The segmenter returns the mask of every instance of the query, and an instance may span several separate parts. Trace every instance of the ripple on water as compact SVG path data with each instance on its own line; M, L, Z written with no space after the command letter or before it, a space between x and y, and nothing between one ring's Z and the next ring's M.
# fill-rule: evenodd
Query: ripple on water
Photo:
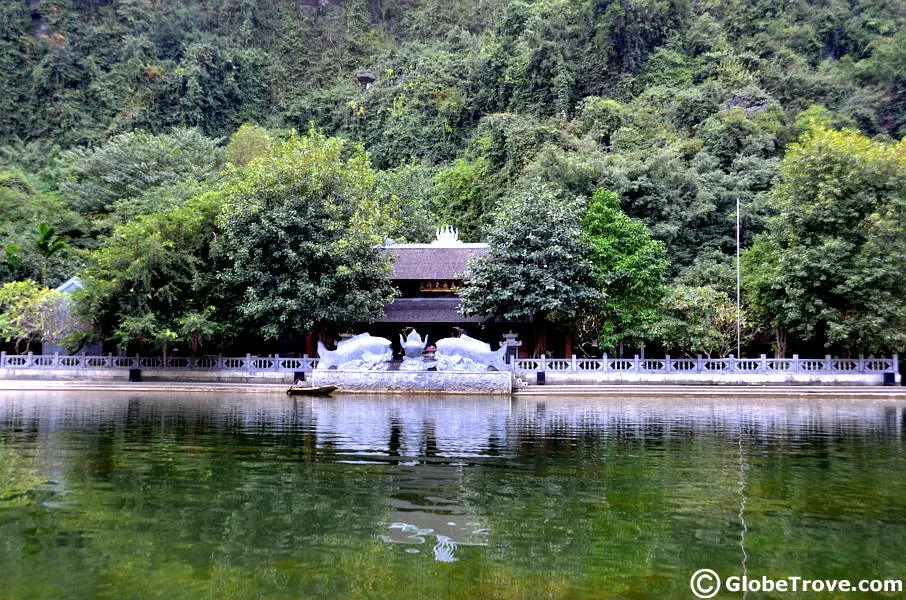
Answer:
M115 581L122 596L185 595L184 588L213 597L248 596L348 597L351 590L369 589L378 597L443 597L451 590L464 597L486 597L491 589L512 597L687 597L688 575L703 564L727 574L739 570L745 548L750 572L876 578L906 573L906 462L903 457L904 405L900 403L722 398L667 401L652 399L337 398L303 403L257 395L176 396L28 392L0 395L0 488L7 501L0 503L0 564L5 565L4 592L13 597L59 597L57 581L70 581L72 597L92 597Z

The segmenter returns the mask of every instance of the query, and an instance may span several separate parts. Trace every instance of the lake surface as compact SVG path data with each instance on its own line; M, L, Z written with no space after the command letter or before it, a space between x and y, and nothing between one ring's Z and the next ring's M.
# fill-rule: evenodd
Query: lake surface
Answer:
M244 395L6 392L0 394L0 598L571 598L692 598L688 583L693 571L708 567L721 575L847 579L906 579L906 404L896 402L697 398L691 400L425 398L350 397L293 400L281 395ZM830 597L834 594L747 594L748 598ZM744 594L724 592L718 598L741 598ZM836 597L888 597L855 593Z

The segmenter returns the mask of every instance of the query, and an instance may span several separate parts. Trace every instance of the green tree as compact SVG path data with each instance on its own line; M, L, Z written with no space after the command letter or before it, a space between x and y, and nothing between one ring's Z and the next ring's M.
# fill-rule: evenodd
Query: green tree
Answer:
M779 357L786 357L788 350L789 323L787 323L785 305L787 297L786 282L781 272L781 253L766 233L757 237L752 245L741 254L741 282L745 295L746 302L761 328L770 332L773 338L772 344L775 354Z
M644 338L645 326L656 317L658 305L663 294L664 278L668 267L665 244L652 238L649 229L643 222L629 217L620 208L618 196L609 190L600 189L591 198L582 217L583 238L590 249L590 257L603 298L600 310L595 313L595 318L600 321L599 338L600 347L606 350L614 349L625 337Z
M38 251L44 259L48 259L68 247L68 243L64 237L58 235L55 228L50 226L45 222L41 222L38 226L37 236L35 242Z
M737 349L737 306L726 295L710 286L691 287L679 285L669 289L661 302L659 319L652 324L651 335L662 344L668 352L680 351L689 356L701 355L725 357ZM750 334L751 326L745 312L740 312L740 321L743 344Z
M94 220L95 230L106 232L112 231L117 225L122 225L143 215L164 214L177 208L193 197L200 196L217 188L212 182L189 179L173 183L166 183L149 189L136 196L120 199L108 206L110 213Z
M154 313L149 312L138 315L126 315L121 318L112 336L122 350L125 350L136 343L140 353L142 353L146 345L150 341L154 340L158 325L157 319Z
M507 199L496 212L488 234L489 251L471 261L461 294L463 314L480 315L488 318L531 319L544 331L550 322L567 325L601 298L596 286L593 266L588 257L588 250L581 236L582 230L580 219L583 204L578 200L568 200L558 196L549 186L539 182L533 189ZM543 335L537 351L545 352Z
M0 339L8 343L12 343L16 352L28 352L31 344L40 340L42 327L40 313L38 309L41 297L50 290L31 280L6 283L0 287Z
M224 151L226 160L235 165L242 166L246 165L254 159L268 154L275 143L271 134L265 129L249 123L245 123L232 135Z
M324 326L344 327L372 321L392 295L389 258L376 247L394 227L375 195L375 176L363 149L313 131L277 144L269 156L233 173L223 188L227 201L220 219L222 230L217 246L223 283L238 299L238 312L266 339L275 340L306 331L320 331Z
M56 228L52 227L45 222L38 223L37 236L34 243L43 260L41 272L42 274L41 280L43 284L47 283L49 261L53 256L58 254L68 248L69 244L66 238L57 234Z
M393 220L396 226L390 234L391 238L398 241L417 242L428 242L433 239L435 227L451 222L437 216L430 201L434 193L433 169L419 164L407 164L394 169L376 172L378 195L393 214Z
M223 332L223 326L216 321L216 307L210 306L200 310L187 312L176 320L178 327L178 334L185 340L189 342L192 355L197 355L204 342L212 339Z
M906 139L896 143L872 140L852 130L836 131L817 128L805 134L798 144L791 146L782 164L782 180L770 196L776 215L769 220L767 230L743 256L743 268L747 297L762 319L772 325L778 335L778 346L783 346L783 332L803 342L818 344L845 353L902 351L906 346L906 284L901 274L906 257Z
M79 216L67 208L55 192L51 191L39 178L19 170L0 170L0 248L4 249L0 255L0 282L30 279L39 280L46 284L67 279L77 267L78 259L75 252L64 252L70 241L77 248L83 243L78 240L84 236L83 221Z
M163 363L164 367L168 365L168 350L179 338L179 334L168 326L162 326L155 329L152 333L152 341L155 347L161 350L162 354Z
M44 342L60 344L65 342L65 337L83 332L87 325L71 309L72 299L66 295L47 288L31 280L10 282L0 286L0 339L12 344L17 352L28 352L33 343Z
M881 129L899 137L906 136L906 100L903 93L906 88L906 74L903 67L906 63L906 29L901 26L895 35L876 38L872 43L873 49L872 55L856 65L856 75L860 81L869 85L868 89L856 96L870 106L871 112L877 115Z
M612 135L628 120L626 109L613 99L588 96L580 103L580 113L577 119L580 132L593 138L606 148L610 148Z
M216 146L216 140L205 137L196 129L174 129L171 133L155 135L140 131L119 134L96 148L76 148L63 153L62 157L65 167L65 177L59 188L73 208L82 213L107 212L115 201L138 196L155 187L190 180L203 181L216 175L220 165L220 153Z
M151 340L158 329L178 330L176 319L184 313L210 306L216 293L214 285L213 261L210 253L215 234L214 221L224 201L219 193L210 192L193 198L166 212L141 216L115 228L110 235L102 238L100 247L89 255L87 267L82 278L86 288L76 293L78 312L91 318L99 335L125 345L136 343L142 345ZM137 326L154 320L154 327Z
M463 241L471 242L480 241L491 215L486 204L487 196L473 162L459 159L437 172L434 178L434 189L436 194L432 202L439 225L451 225L456 227Z

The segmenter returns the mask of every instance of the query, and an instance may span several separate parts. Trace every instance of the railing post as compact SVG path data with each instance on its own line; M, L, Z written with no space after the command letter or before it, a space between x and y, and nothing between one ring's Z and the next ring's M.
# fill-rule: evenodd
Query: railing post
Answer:
M6 367L6 360L7 356L5 351L0 351L0 368Z
M701 354L697 354L696 357L696 373L700 374L704 372L704 365L703 358Z
M607 353L605 352L603 355L603 364L602 362L603 371L606 372L609 370L609 362Z
M896 353L892 354L892 370L891 372L895 374L899 372L898 355L899 354Z
M728 371L732 372L736 372L736 358L734 354L729 354L727 361Z
M640 372L640 366L639 355L634 355L634 359L633 370L635 372Z
M671 361L670 355L669 354L665 354L664 367L664 372L669 373L673 371Z
M791 367L793 372L797 373L801 372L801 368L799 356L798 354L793 354L792 359L792 363Z
M252 355L248 353L246 355L246 359L245 366L247 371L251 371L252 363Z
M831 355L825 355L825 361L824 370L828 372L829 372L833 371L832 364L832 360Z
M763 373L768 373L767 358L766 354L761 354L760 357L759 368L758 372Z
M578 372L578 363L577 358L575 354L572 354L571 361L572 359L571 368L572 372Z

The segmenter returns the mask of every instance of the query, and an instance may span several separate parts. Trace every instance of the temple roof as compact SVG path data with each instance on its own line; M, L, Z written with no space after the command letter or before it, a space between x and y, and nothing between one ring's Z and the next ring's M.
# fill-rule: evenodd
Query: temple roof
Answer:
M376 322L391 323L404 323L408 324L421 323L478 323L484 321L484 317L477 316L465 317L459 313L460 299L455 297L418 297L416 298L397 298L383 309L384 315Z
M460 243L453 246L442 246L434 244L388 244L383 246L395 256L393 272L393 279L399 280L462 279L466 271L469 259L474 256L484 254L487 250L487 244L475 243Z

